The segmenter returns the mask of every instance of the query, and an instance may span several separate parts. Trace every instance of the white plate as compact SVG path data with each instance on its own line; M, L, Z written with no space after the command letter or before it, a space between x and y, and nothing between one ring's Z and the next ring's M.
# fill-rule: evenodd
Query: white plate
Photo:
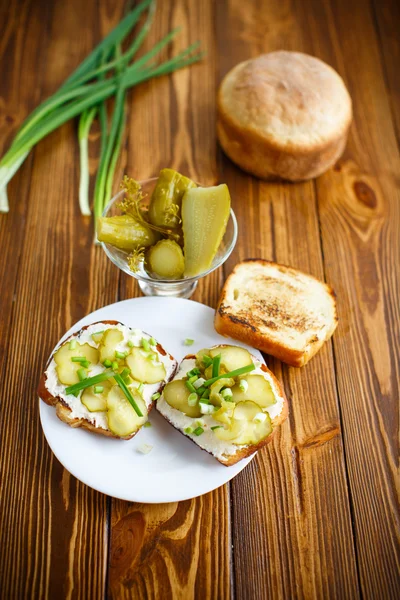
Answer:
M248 458L231 467L226 467L175 429L155 409L150 413L151 428L143 428L131 441L122 441L91 433L82 429L73 429L57 419L55 409L40 401L40 415L43 431L54 454L66 469L85 484L105 494L124 500L147 503L159 503L185 500L204 494L226 483L241 471L253 457ZM142 297L123 301L107 306L92 313L81 320L65 334L64 339L85 325L101 320L117 320L133 328L139 328L152 335L179 361L188 353L220 343L227 343L227 339L217 334L213 326L214 314L212 309L197 302L174 298ZM154 446L150 454L144 455L137 450L144 443ZM186 338L195 339L194 345L188 348L183 343ZM263 360L259 352L251 349L253 354Z

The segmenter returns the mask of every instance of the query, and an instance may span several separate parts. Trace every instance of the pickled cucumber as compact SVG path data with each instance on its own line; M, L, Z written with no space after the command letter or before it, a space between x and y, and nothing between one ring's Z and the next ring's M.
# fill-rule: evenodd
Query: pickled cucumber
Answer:
M56 370L59 381L63 384L68 386L79 382L78 370L82 369L82 363L73 361L72 358L76 357L80 357L92 364L97 364L99 357L99 351L88 344L80 344L77 342L74 349L70 349L70 344L68 341L61 346L54 355L54 359L56 364Z
M107 397L107 411L108 425L111 432L120 437L126 437L137 431L148 419L148 411L145 403L138 392L133 388L129 389L144 417L139 417L134 409L131 405L118 385L112 387Z
M130 354L126 358L126 363L130 369L132 377L139 382L151 384L160 382L165 379L166 375L165 365L157 360L152 360L150 356L143 350L139 348L133 348Z
M100 242L104 242L112 245L122 250L131 251L139 247L148 247L156 243L160 239L160 235L145 224L146 223L140 222L130 215L126 214L112 217L99 217L97 221L97 237Z
M232 389L232 398L235 403L242 402L248 400L252 400L263 408L273 405L276 401L273 391L270 384L263 375L253 374L240 377L239 383L242 380L247 382L247 391L242 391L237 383Z
M181 247L174 240L164 239L158 242L147 251L145 265L148 272L164 279L177 279L182 278L185 266L183 254Z
M236 445L246 445L255 444L264 439L272 432L272 425L268 413L263 413L266 417L261 423L254 421L255 416L263 412L261 408L257 403L248 401L238 403L233 413L233 417L230 426L226 429L216 429L215 434L218 438L224 441L229 441Z
M218 186L206 188L192 188L186 192L182 200L182 224L184 235L185 275L189 277L195 276L209 269L220 245L226 229L230 213L230 195L226 183Z
M148 214L150 223L157 226L161 227L178 228L180 221L180 213L183 194L189 189L196 187L196 184L190 179L171 169L161 169L157 183L152 195Z
M102 339L102 342L99 346L99 351L100 353L99 360L102 364L106 359L112 362L115 361L115 353L117 345L122 341L124 337L122 332L116 328L109 328L105 333Z
M181 379L172 381L165 386L163 393L165 401L172 407L182 412L188 416L194 418L202 417L198 402L195 406L189 406L188 399L190 392L186 386L185 381Z
M235 370L245 366L251 365L253 361L250 354L246 349L236 346L217 346L209 350L211 358L213 358L219 354L221 354L221 365L226 368L227 372Z
M101 387L103 388L103 392L97 393L96 394L94 390L96 386L92 386L83 390L81 397L81 401L86 407L90 412L102 412L107 410L107 397L109 392L111 388L114 384L109 379L101 383Z

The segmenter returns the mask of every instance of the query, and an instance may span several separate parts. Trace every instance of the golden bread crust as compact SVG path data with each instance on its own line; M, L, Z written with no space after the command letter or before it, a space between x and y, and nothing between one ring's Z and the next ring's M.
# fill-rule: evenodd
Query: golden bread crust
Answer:
M283 397L283 404L281 413L278 416L271 420L273 427L272 433L265 439L256 444L239 449L234 455L227 455L223 458L219 458L213 455L212 453L196 444L196 441L189 437L184 432L177 428L178 431L202 450L213 456L218 461L225 466L230 466L249 456L250 456L265 446L275 437L277 429L287 418L289 411L287 399L282 386L280 382L265 364L261 364L261 369L270 375L273 380L277 390L279 391L279 396ZM192 354L188 354L183 358L181 362L188 359L193 359L197 357ZM161 413L164 418L175 428L175 427L168 418L168 417ZM220 344L220 346L227 346L224 344Z
M261 178L270 179L304 180L317 176L333 165L343 152L352 118L351 100L343 81L333 69L315 57L300 53L280 51L260 56L237 65L226 75L219 88L217 104L218 111L217 132L220 143L226 154L243 169Z
M227 279L222 290L215 315L215 329L222 335L234 338L273 356L294 367L300 367L306 364L332 335L338 324L335 296L333 289L328 285L301 271L263 259L249 259L236 265L234 269ZM260 330L256 316L256 311L251 312L251 307L246 307L249 317L243 318L233 311L227 298L228 291L233 283L239 270L248 265L250 269L252 264L257 264L266 267L270 266L277 267L291 274L300 274L319 283L332 300L332 307L333 313L330 320L326 325L326 329L323 337L312 336L303 348L295 348L293 344L286 343L282 339L278 339L271 333ZM266 320L268 315L266 311Z
M37 390L38 395L47 405L55 407L57 416L61 421L74 428L80 427L97 434L118 439L128 440L133 438L140 430L140 428L135 432L129 436L125 437L116 436L110 431L94 425L86 419L80 418L71 418L71 410L61 397L53 397L48 390L46 386L47 377L45 371L41 376ZM91 326L98 323L114 325L120 324L120 321L110 320L96 322L83 327L77 332L73 334L62 343L65 343L69 339L85 330ZM163 356L167 354L164 348L158 343L157 349ZM176 371L177 363L173 357L169 355L176 363L175 368L170 378L174 376ZM165 383L161 383L157 391L161 393ZM148 414L154 407L154 401L148 408ZM46 366L46 370L52 358L51 356Z

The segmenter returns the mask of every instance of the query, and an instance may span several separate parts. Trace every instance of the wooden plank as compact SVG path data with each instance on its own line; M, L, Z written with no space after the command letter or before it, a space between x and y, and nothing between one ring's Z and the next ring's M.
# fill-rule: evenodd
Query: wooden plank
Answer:
M155 598L188 600L192 598L228 598L230 594L230 580L229 497L226 486L200 498L185 502L159 505L134 504L113 500L111 515L111 541L109 565L109 595L113 598ZM146 45L150 47L173 27L182 25L182 33L174 44L173 53L199 38L207 51L207 61L175 75L148 83L135 90L130 112L128 152L126 171L140 180L156 175L162 167L171 166L206 184L212 184L216 177L215 131L214 105L215 101L215 55L213 31L213 2L200 3L166 2L158 4L156 19ZM223 275L220 269L200 283L193 299L215 307ZM138 295L138 287L134 279L123 275L121 279L121 299Z
M290 405L290 416L274 442L259 454L231 484L232 499L235 597L240 598L340 597L353 598L358 596L358 587L344 459L336 391L332 346L329 342L305 369L290 369L269 358L268 364L283 381ZM296 184L263 183L243 174L227 158L221 157L222 173L232 192L234 208L239 220L241 245L234 252L227 270L238 260L247 257L261 257L292 265L323 279L324 271L319 235L315 193L313 183ZM282 48L299 50L303 48L302 32L298 27L295 10L291 2L266 1L261 4L228 1L218 4L217 28L220 56L220 78L236 63L257 54Z
M398 66L400 62L400 41L399 37L400 25L400 4L395 1L380 2L375 0L372 3L372 16L376 29L383 66L383 71L385 76L385 80L397 138L398 146L400 146L400 79L398 75Z
M68 124L44 140L35 150L32 181L27 191L26 232L21 241L19 271L12 313L9 317L12 327L5 360L6 367L1 384L2 412L2 432L0 451L2 476L0 525L2 553L0 564L0 589L4 598L40 597L91 598L101 597L105 589L105 561L107 550L107 498L78 482L64 470L49 450L40 428L36 387L47 357L57 340L74 322L99 305L115 300L118 286L118 276L108 263L100 250L93 247L93 231L91 221L80 217L77 200L78 179L77 164L76 124ZM76 2L70 2L68 12L60 2L53 7L49 24L41 17L45 12L45 3L36 5L27 24L22 20L18 26L18 53L26 45L27 51L34 46L34 41L45 37L45 30L52 32L46 54L34 55L34 62L21 60L20 81L16 82L15 94L25 84L24 71L30 86L32 75L43 61L43 97L54 90L92 46L95 40L94 27L82 28L81 23L97 23L97 7Z
M399 430L398 410L399 388L399 290L398 267L400 257L399 236L400 223L398 174L400 165L394 126L373 19L369 6L362 2L347 3L341 0L323 4L312 1L302 4L303 13L314 17L308 21L309 40L314 50L344 75L354 103L354 124L346 153L339 166L319 179L317 187L326 275L337 290L340 326L334 341L347 467L350 485L358 564L363 597L395 597L400 587L400 569L398 484Z

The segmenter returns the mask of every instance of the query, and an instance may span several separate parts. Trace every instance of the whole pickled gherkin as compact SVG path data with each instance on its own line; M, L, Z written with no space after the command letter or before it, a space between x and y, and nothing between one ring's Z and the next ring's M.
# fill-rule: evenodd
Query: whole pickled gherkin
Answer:
M145 224L146 223L140 222L130 215L126 214L112 217L99 217L97 223L97 237L99 241L110 244L122 250L131 251L139 247L148 247L156 243L159 239L160 235Z
M196 184L190 179L171 169L161 169L159 177L152 195L148 214L149 222L160 227L179 228L181 205L183 196L188 189L196 187Z

